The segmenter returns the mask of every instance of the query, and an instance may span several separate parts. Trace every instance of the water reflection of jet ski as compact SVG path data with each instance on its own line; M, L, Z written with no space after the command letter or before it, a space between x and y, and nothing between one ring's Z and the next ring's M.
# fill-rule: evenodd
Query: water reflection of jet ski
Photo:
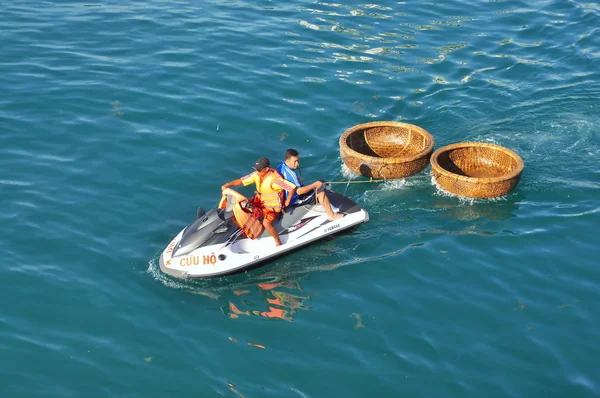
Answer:
M190 225L185 228L173 239L160 256L160 268L164 273L181 278L203 278L229 274L239 272L280 256L324 238L349 229L369 220L369 214L353 201L340 194L330 190L325 190L334 210L345 215L342 219L329 221L323 207L318 204L287 207L282 213L280 219L273 222L279 234L282 244L276 248L274 240L265 229L254 239L248 238L253 234L247 228L255 214L245 197L232 189L226 189L218 207L206 213L199 208L197 219Z

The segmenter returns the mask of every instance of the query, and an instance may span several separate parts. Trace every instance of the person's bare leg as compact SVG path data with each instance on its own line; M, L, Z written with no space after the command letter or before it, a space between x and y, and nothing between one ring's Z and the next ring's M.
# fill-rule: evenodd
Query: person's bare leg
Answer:
M272 224L273 223L265 219L263 222L263 225L274 239L275 241L276 247L281 245L281 242L276 229Z
M321 191L322 192L318 192L317 197L319 201L324 208L327 214L329 220L331 221L343 218L344 214L334 213L331 207L331 204L325 192Z

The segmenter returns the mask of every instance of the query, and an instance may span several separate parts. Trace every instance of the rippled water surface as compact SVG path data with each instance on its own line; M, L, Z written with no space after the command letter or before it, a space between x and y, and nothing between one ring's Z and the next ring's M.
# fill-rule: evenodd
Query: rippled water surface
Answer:
M193 397L202 396L249 397L585 397L600 396L599 344L600 307L597 230L600 220L600 27L600 6L594 2L560 1L384 2L254 1L39 2L20 0L0 6L0 201L0 250L5 264L0 269L0 394L7 397ZM339 158L338 138L344 130L356 124L381 120L403 121L423 127L434 136L436 148L463 140L495 143L516 151L526 162L522 180L513 193L498 199L466 200L441 192L433 183L430 169L405 180L333 186L369 211L370 221L351 233L319 243L247 273L209 280L179 281L160 274L158 255L177 232L194 219L196 208L216 206L222 184L247 173L257 157L268 156L275 164L290 146L301 151L304 179L342 182L354 178Z

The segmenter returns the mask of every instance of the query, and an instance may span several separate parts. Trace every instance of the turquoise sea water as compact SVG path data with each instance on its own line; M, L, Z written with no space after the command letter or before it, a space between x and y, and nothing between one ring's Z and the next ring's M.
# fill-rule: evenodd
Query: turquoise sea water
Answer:
M396 2L228 1L38 2L19 0L0 6L0 255L0 396L11 397L600 397L600 273L597 231L600 220L600 7L597 2L557 1ZM419 125L435 136L436 148L459 141L482 141L503 145L519 153L526 165L519 187L503 199L465 200L443 193L432 184L430 167L413 179L334 186L368 210L372 219L354 232L324 241L247 273L210 280L179 281L160 275L157 258L171 238L195 217L196 208L216 206L222 184L247 173L256 157L267 156L277 162L289 146L300 150L305 180L343 181L352 178L339 158L338 137L355 124L380 120L395 120Z

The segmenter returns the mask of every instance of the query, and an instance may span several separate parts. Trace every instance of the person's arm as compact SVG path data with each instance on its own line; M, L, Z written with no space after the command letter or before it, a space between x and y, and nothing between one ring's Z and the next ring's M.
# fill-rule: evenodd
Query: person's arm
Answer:
M282 177L283 178L277 178L274 182L271 187L273 188L275 186L280 190L286 191L287 195L286 199L283 205L284 207L288 207L292 199L298 188L294 183Z
M240 178L227 183L221 186L222 190L222 191L232 186L236 187L239 186L243 185L242 179Z
M292 198L294 195L298 190L295 186L291 191L289 189L287 192L287 198L285 201L284 207L288 207Z
M300 194L304 194L311 191L316 189L320 189L323 185L323 182L321 181L317 181L309 185L306 185L301 187L296 190L296 193Z

